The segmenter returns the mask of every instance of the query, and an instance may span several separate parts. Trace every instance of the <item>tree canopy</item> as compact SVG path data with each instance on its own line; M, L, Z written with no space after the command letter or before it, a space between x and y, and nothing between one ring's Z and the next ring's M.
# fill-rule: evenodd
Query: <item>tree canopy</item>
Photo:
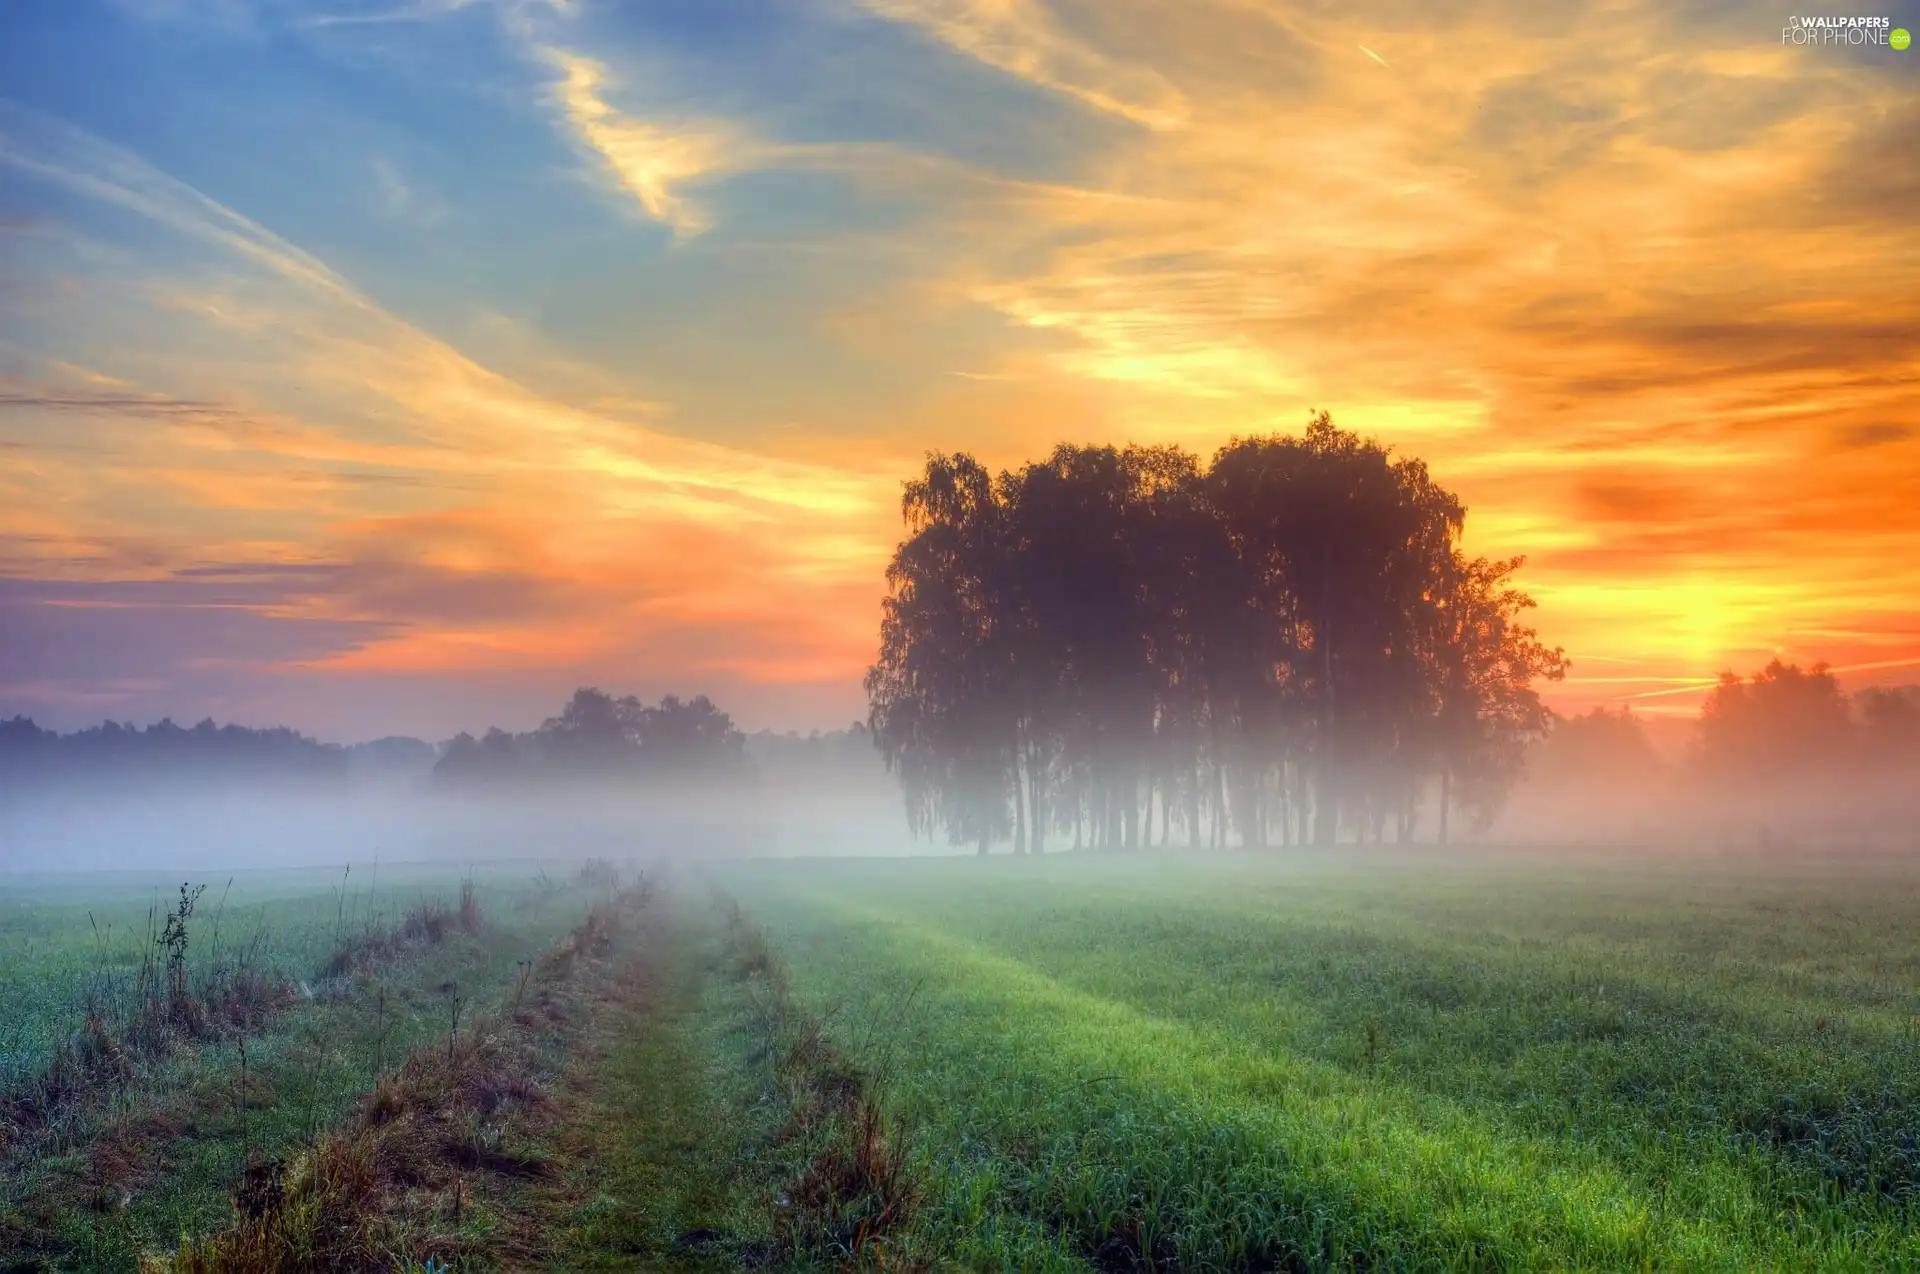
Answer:
M1007 838L1022 852L1070 830L1076 842L1126 849L1173 835L1256 844L1378 837L1389 820L1407 837L1430 790L1438 791L1441 835L1452 809L1486 820L1518 777L1525 748L1549 723L1532 683L1562 675L1566 660L1521 621L1532 601L1511 584L1521 560L1467 559L1457 546L1466 511L1416 460L1397 458L1317 414L1303 436L1236 439L1205 465L1177 447L1058 446L1047 458L995 476L970 455L933 455L903 493L906 535L888 567L879 656L866 678L873 738L900 779L912 828L985 848Z

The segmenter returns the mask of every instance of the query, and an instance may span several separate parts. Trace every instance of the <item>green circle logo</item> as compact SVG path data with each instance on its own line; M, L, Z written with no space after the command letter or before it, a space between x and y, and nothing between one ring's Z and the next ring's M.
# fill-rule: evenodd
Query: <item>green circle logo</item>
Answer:
M1890 37L1890 43L1895 50L1904 50L1908 48L1911 40L1909 32L1903 28L1892 30Z

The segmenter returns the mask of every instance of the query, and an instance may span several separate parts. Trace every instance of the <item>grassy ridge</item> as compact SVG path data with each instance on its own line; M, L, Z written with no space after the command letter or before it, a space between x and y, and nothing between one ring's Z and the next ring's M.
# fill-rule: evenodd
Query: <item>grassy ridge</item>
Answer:
M1912 1032L1915 877L1901 865L1855 863L1820 871L1754 863L1692 864L1510 858L1470 863L1354 853L1337 858L1221 856L1178 860L763 864L729 870L727 880L785 954L801 995L859 1034L884 1021L904 1105L921 1125L920 1156L936 1200L921 1230L925 1247L979 1266L1127 1268L1150 1262L1225 1269L1391 1266L1395 1268L1894 1268L1920 1263L1910 1212L1920 1111L1920 1059Z
M379 897L339 895L341 876L265 875L237 883L220 920L224 935L266 934L255 948L292 990L284 1005L239 1031L173 1034L162 1051L122 1049L119 1064L43 1111L31 1103L12 1124L13 1145L0 1149L0 1261L8 1268L134 1269L143 1253L170 1249L185 1235L215 1231L231 1217L230 1193L252 1162L279 1161L341 1119L382 1072L410 1050L449 1031L456 998L467 1008L500 996L580 913L588 894L571 889L541 890L526 872L480 873L472 891L481 922L458 924L460 874L386 871ZM85 911L119 934L128 916L144 946L146 901L135 893L85 895L63 889L15 892L8 900L10 924L33 939L15 950L0 989L24 991L27 1007L13 1026L32 1062L15 1069L13 1091L36 1097L35 1071L81 1023L102 998L125 988L144 955L133 941L95 939ZM196 988L213 967L212 908L206 906L192 921L188 971ZM437 936L378 945L381 959L359 959L370 939L406 930L410 916L439 916Z
M184 877L126 874L16 879L0 883L0 1056L0 1091L11 1090L43 1068L59 1044L82 1028L90 1000L110 1017L114 1000L130 995ZM296 982L313 982L345 936L387 929L426 898L448 899L457 892L462 873L442 867L361 864L352 868L190 873L194 884L208 886L196 909L187 972L200 980L217 960L250 953L267 969ZM497 915L523 892L533 869L482 867L471 872L482 901Z
M560 1184L567 1163L556 1135L574 1112L556 1078L575 1062L583 1031L625 1002L622 988L645 953L652 883L644 878L625 889L609 891L564 938L543 952L500 1002L486 1005L462 1027L449 1026L444 1038L425 1041L379 1081L347 1118L283 1163L263 1164L236 1198L236 1214L219 1233L184 1244L173 1262L153 1261L148 1268L190 1274L265 1274L286 1271L436 1267L534 1268L551 1258L553 1217L568 1211L572 1193Z

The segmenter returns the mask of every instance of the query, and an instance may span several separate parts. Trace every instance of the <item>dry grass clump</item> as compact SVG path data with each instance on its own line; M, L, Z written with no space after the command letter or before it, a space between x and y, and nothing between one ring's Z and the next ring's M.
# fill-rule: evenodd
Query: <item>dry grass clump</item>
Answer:
M523 1180L547 1175L552 1168L536 1147L554 1108L528 1050L495 1020L478 1024L449 1050L423 1050L381 1081L346 1128L329 1134L288 1164L255 1164L234 1194L235 1222L224 1234L183 1250L171 1268L181 1274L223 1274L392 1268L398 1255L447 1261L472 1254L474 1193L483 1175Z
M268 964L268 935L262 930L241 947L221 949L216 912L211 955L198 970L189 964L196 907L204 888L184 884L163 921L151 914L139 967L129 977L104 968L84 990L84 1017L80 1029L54 1049L43 1070L24 1085L0 1096L0 1153L48 1131L93 1095L129 1085L143 1068L164 1059L183 1044L243 1037L298 1001L296 983Z
M399 957L409 949L442 945L454 932L476 933L485 923L471 879L463 882L458 904L452 907L436 899L423 899L404 915L398 924L387 930L372 929L344 937L320 969L321 978L342 978L362 973Z
M620 885L620 872L609 859L597 856L588 858L576 873L576 882L584 888L614 890Z
M799 1168L780 1201L775 1220L775 1240L786 1256L796 1260L821 1259L836 1262L886 1261L883 1244L888 1235L906 1227L919 1200L919 1189L909 1170L905 1141L885 1111L886 1074L858 1067L829 1041L825 1021L808 1013L793 998L786 973L761 932L744 919L730 899L722 899L721 909L728 925L731 976L757 989L761 1020L786 1098L786 1116L775 1140L798 1151Z

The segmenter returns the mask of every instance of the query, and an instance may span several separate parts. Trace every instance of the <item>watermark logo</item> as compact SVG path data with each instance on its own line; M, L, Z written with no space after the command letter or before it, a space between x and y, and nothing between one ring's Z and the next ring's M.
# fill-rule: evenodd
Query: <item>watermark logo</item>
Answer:
M1905 29L1893 29L1890 18L1881 16L1791 16L1787 27L1782 29L1782 44L1819 45L1887 46L1904 50L1911 40Z

